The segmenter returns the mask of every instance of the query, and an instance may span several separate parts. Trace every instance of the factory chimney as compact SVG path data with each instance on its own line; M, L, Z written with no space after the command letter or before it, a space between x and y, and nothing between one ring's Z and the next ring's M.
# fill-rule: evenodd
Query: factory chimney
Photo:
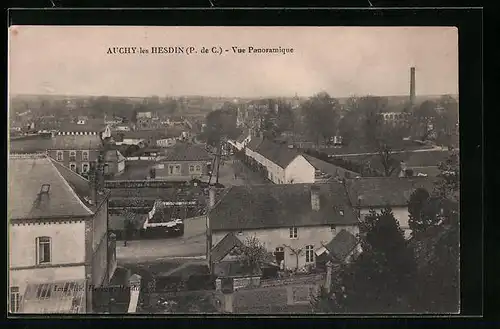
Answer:
M410 103L412 107L415 103L415 67L411 67L410 70Z

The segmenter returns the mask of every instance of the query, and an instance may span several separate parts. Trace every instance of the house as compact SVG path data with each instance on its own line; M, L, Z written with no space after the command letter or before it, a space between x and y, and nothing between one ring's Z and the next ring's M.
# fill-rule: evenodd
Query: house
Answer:
M275 263L289 269L294 270L316 265L315 253L329 243L344 229L354 235L359 232L357 216L350 204L349 197L342 183L333 182L328 184L295 184L234 186L228 189L217 203L214 196L210 196L210 203L213 204L207 218L207 250L211 251L206 255L213 270L217 262L231 261L230 248L224 244L237 244L231 234L244 243L247 238L255 237L270 252L274 254Z
M102 119L89 119L81 118L75 122L66 122L61 124L58 128L58 135L97 135L101 137L103 134L103 138L111 136L111 131L108 125L106 125Z
M99 136L94 134L88 135L58 135L52 138L52 144L48 150L48 155L63 165L80 174L87 174L90 169L90 164L96 161L103 148L103 144Z
M102 175L93 176L90 181L70 170L47 155L11 155L9 159L8 176L9 264L10 311L16 313L92 313L92 292L94 288L105 287L113 275L116 265L115 241L108 234L108 203L109 191L102 188Z
M252 138L252 135L250 130L249 129L245 129L236 140L228 140L228 142L236 151L240 151L244 149L250 142Z
M125 170L125 157L117 150L106 150L104 157L104 175L112 175L116 176L122 174Z
M213 157L204 148L191 144L179 144L168 150L165 156L159 163L154 166L155 176L156 179L175 181L189 181L193 179L198 179L203 180L208 178L209 170Z
M131 131L126 131L114 132L112 135L117 144L138 145L142 143L144 146L142 147L154 147L158 146L156 141L171 138L179 138L181 134L181 130L177 129L153 129L149 130Z
M407 178L391 177L365 177L361 178L351 179L346 180L346 186L352 206L357 209L360 219L363 220L366 215L368 215L371 209L378 211L388 206L390 206L400 227L404 232L405 236L409 238L411 231L408 222L409 221L408 204L411 194L418 188L425 188L429 193L433 191L434 181L428 178L422 177Z
M360 176L360 174L346 169L332 164L307 154L304 154L305 159L315 168L315 183L325 183L333 179L338 180L338 181L347 178L354 178Z
M163 148L167 148L171 147L175 145L177 140L175 137L169 137L171 138L158 139L156 142L156 146Z
M307 161L303 155L282 145L277 144L265 139L260 136L252 139L245 149L245 154L247 158L251 159L250 161L258 164L264 167L267 171L267 178L276 184L307 183L315 183L315 169L311 163Z

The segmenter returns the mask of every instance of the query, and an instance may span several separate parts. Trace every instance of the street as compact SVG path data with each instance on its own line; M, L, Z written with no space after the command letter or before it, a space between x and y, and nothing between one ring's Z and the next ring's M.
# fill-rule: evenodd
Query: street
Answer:
M196 218L187 219L184 224L185 226L184 236L164 239L127 241L127 246L124 246L122 241L118 241L116 248L117 260L122 263L127 262L141 262L174 259L179 258L204 259L206 251L206 239L205 235L206 229L206 224L205 217L194 217Z
M223 158L223 159L219 168L219 183L220 183L227 187L231 186L248 185L265 184L269 184L271 183L262 177L257 173L250 170L246 165L235 159L232 157L230 158ZM211 178L215 181L215 177Z

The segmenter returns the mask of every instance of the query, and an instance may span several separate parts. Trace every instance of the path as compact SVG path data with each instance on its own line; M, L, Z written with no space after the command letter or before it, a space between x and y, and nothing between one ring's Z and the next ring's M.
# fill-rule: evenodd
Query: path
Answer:
M426 149L404 150L398 151L394 151L391 153L395 154L406 153L425 152L444 151L448 148L437 146L432 147L434 148ZM334 154L328 156L330 157L341 157L360 156L364 156L377 155L380 153L374 152L369 152L365 153L358 153L338 154Z

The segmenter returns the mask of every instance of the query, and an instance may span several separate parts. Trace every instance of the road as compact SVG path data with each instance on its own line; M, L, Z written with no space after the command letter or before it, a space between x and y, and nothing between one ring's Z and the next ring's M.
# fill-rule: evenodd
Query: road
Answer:
M268 181L259 175L261 174L252 171L244 164L239 161L234 159L232 158L224 158L219 167L219 183L220 183L227 187L232 186L248 185L265 184L272 184ZM215 182L215 176L211 179Z
M165 260L174 259L204 259L206 252L206 222L204 217L199 217L195 219L186 219L185 226L184 236L180 237L164 239L128 241L125 247L121 241L117 242L116 252L118 262L122 263L133 262L144 262Z
M425 152L440 151L444 151L448 150L447 148L439 146L433 146L432 148L424 149L405 150L399 151L394 151L391 153L396 154L404 153ZM378 155L378 153L376 152L370 152L366 153L358 153L338 154L333 154L328 157L340 157L361 156L365 156Z

